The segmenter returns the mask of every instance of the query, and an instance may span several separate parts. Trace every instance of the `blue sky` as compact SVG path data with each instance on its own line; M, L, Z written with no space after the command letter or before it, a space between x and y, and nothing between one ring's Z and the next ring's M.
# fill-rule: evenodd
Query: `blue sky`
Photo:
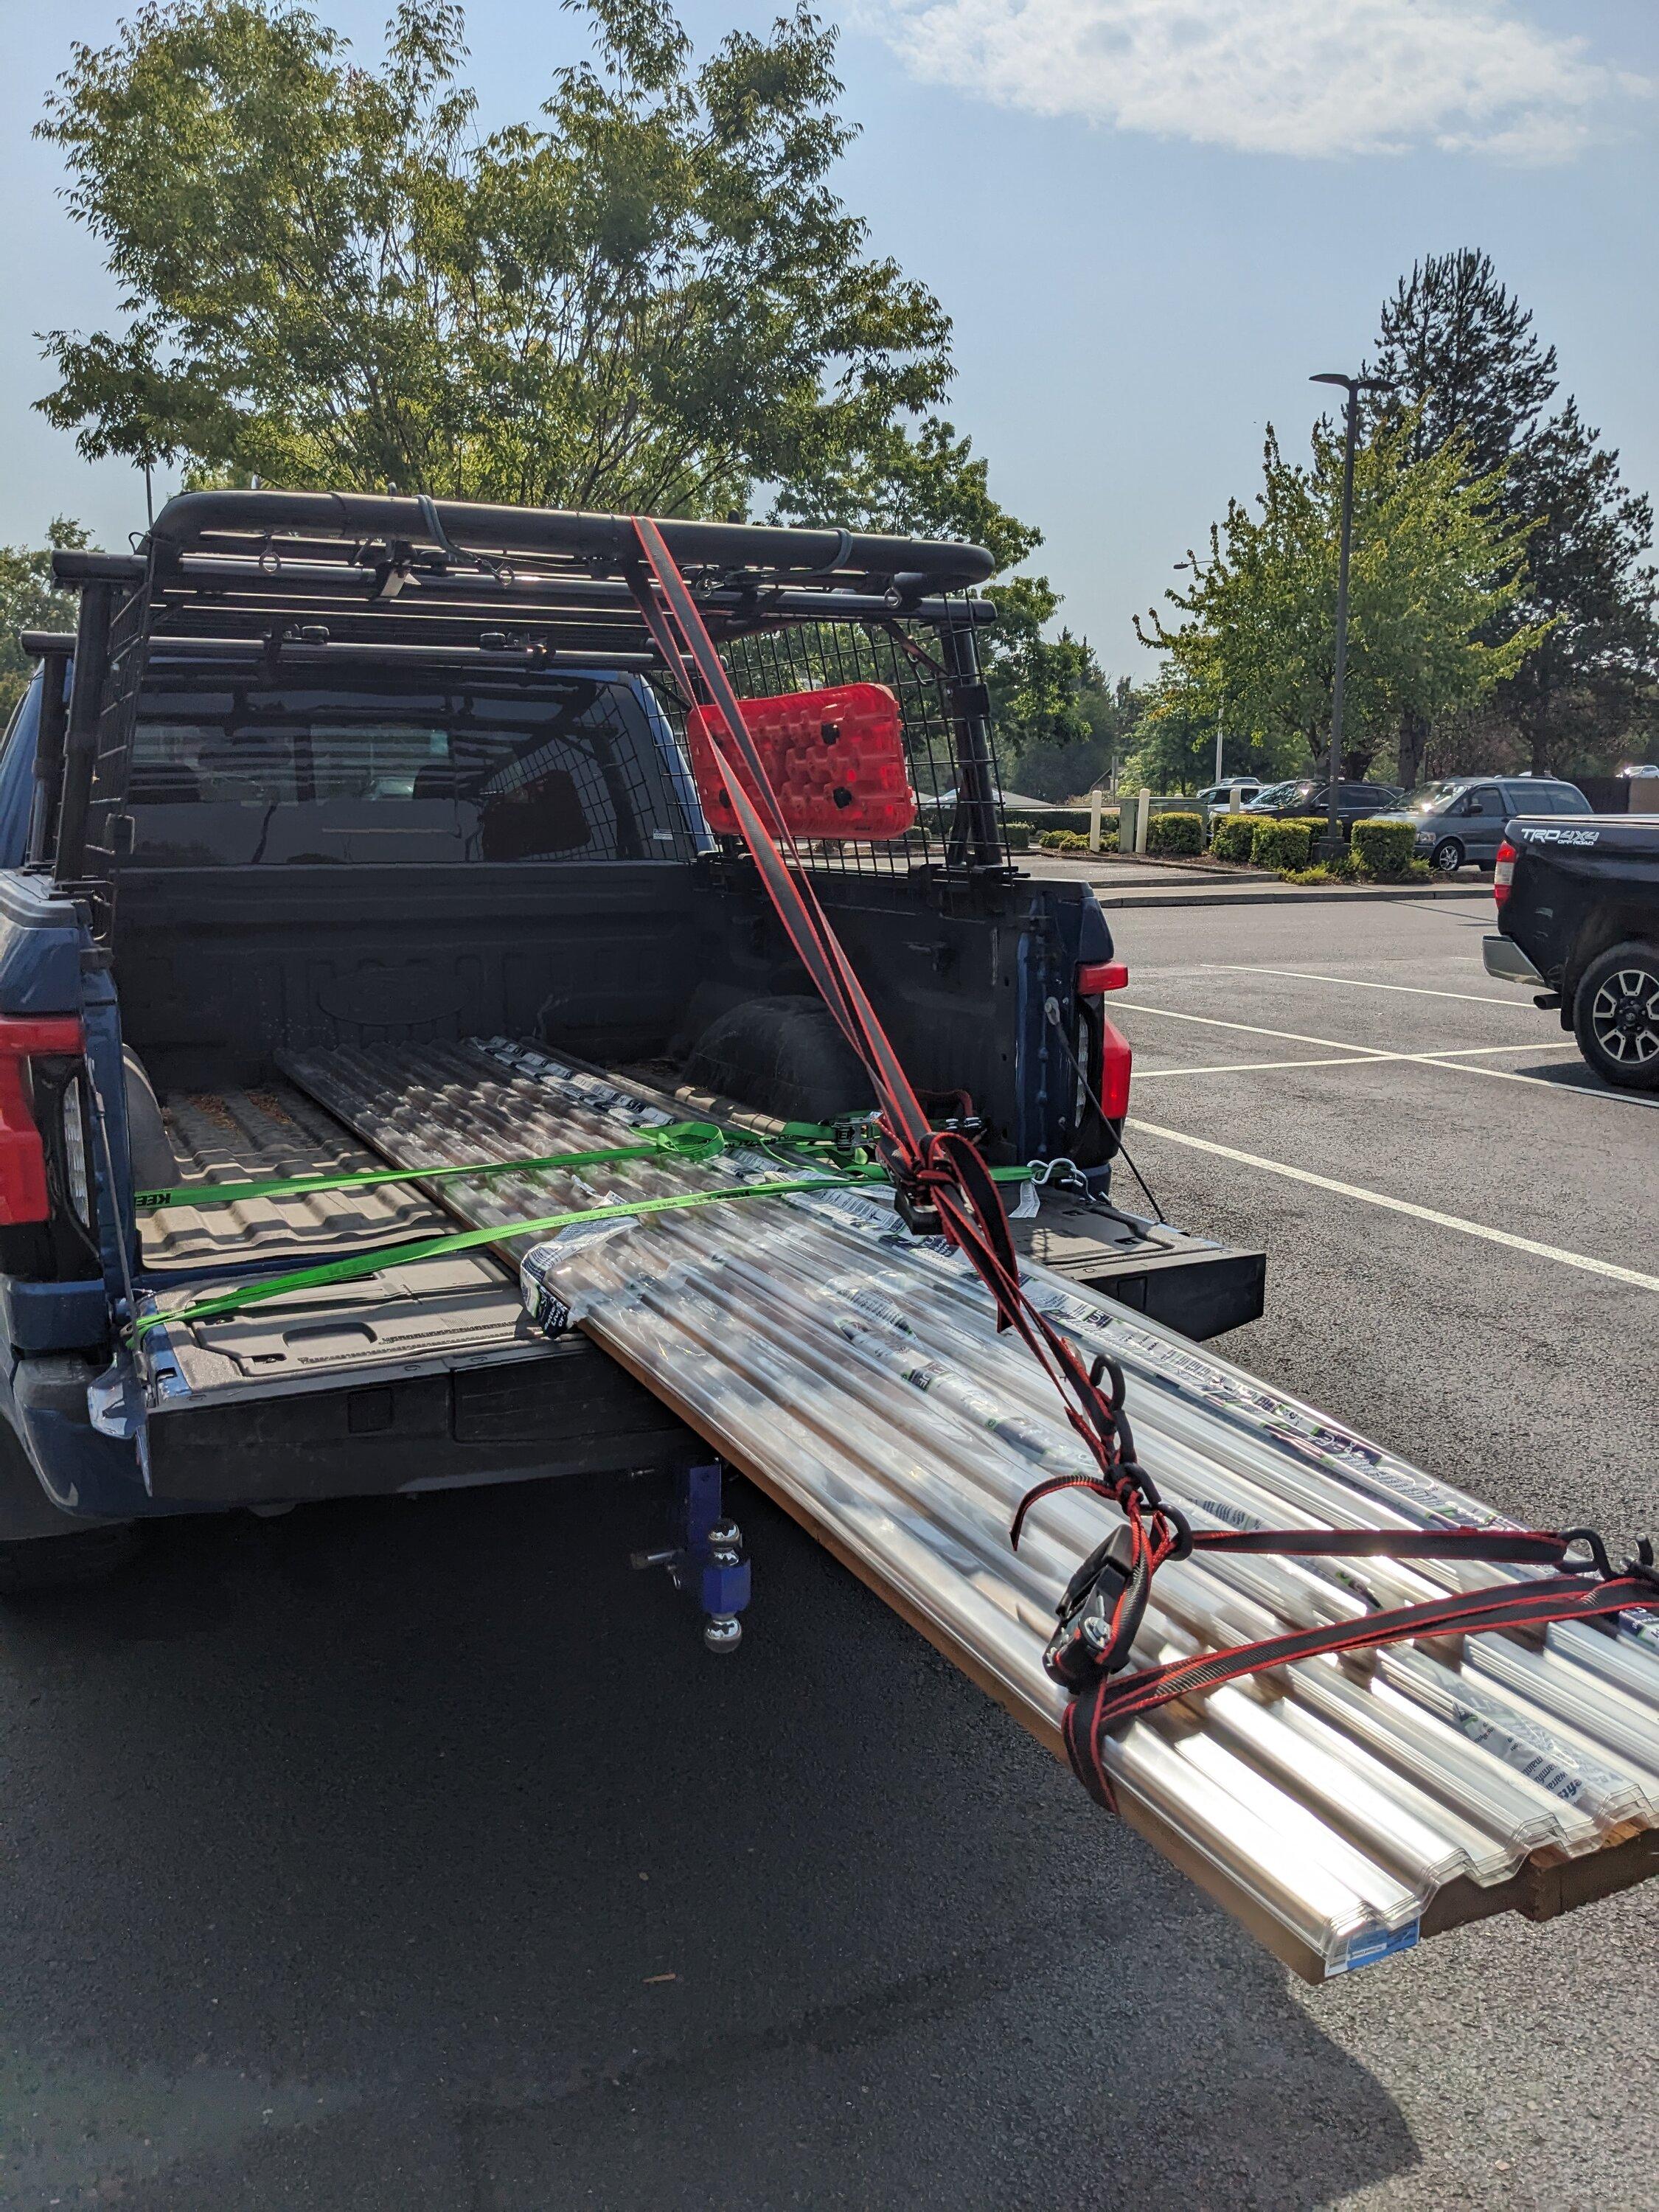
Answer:
M1233 495L1253 489L1265 423L1298 442L1316 411L1308 373L1354 363L1373 335L1380 301L1416 255L1469 244L1487 248L1559 354L1564 383L1621 454L1628 483L1659 493L1659 11L1651 0L850 0L840 9L846 109L865 129L844 166L844 194L871 219L876 244L935 289L955 320L957 378L951 413L989 458L997 495L1046 533L1038 558L1111 671L1146 672L1129 622L1170 583L1171 566ZM11 214L0 247L0 422L9 461L0 484L0 540L36 540L54 512L79 515L110 545L143 520L142 484L121 465L88 466L29 406L48 381L32 332L109 321L115 301L95 249L63 215L56 154L28 134L72 37L101 43L123 10L101 0L49 9L0 0L6 51L0 179ZM486 126L526 114L550 71L580 49L580 22L542 0L471 0L471 71ZM684 0L684 16L700 47L732 22L762 25L775 10L742 0ZM387 1L333 0L318 9L373 55Z

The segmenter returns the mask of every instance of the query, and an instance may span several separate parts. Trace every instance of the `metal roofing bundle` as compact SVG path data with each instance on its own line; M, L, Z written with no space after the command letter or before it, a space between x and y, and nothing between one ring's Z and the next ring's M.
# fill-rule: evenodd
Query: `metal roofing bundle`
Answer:
M1018 1500L1036 1480L1091 1464L1030 1354L996 1329L991 1298L959 1255L906 1232L884 1192L839 1189L569 1228L550 1242L514 1241L530 1308L549 1328L580 1326L787 1509L1046 1742L1056 1746L1064 1697L1041 1665L1058 1594L1114 1516L1094 1498L1065 1492L1038 1505L1017 1555L1006 1534ZM1310 1979L1352 1969L1459 1921L1511 1906L1539 1917L1653 1872L1659 1832L1659 1643L1633 1620L1613 1632L1579 1623L1307 1661L1133 1721L1112 1739L1107 1763L1122 1814ZM1433 1528L1499 1521L1486 1509L1213 1355L1098 1297L1030 1269L1036 1302L1085 1355L1108 1351L1123 1367L1143 1459L1194 1527ZM675 1118L659 1093L507 1042L312 1052L286 1062L292 1079L399 1165L500 1159L610 1143ZM1530 1572L1435 1561L1297 1559L1210 1553L1162 1567L1134 1654L1139 1666ZM732 1151L699 1167L665 1158L434 1185L453 1210L480 1227L723 1182L775 1180L779 1158L735 1136Z

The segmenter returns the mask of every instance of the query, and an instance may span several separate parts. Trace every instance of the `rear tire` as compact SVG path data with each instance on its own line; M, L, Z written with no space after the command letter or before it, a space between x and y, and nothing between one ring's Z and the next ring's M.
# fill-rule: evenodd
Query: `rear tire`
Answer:
M1581 977L1573 997L1573 1028L1582 1054L1587 1063L1612 1086L1634 1091L1659 1091L1659 946L1632 941L1613 946L1592 963Z
M0 1543L0 1601L89 1587L105 1581L127 1562L137 1547L137 1531L130 1524L114 1524L21 1541Z
M1434 848L1431 854L1431 866L1437 872L1449 876L1455 874L1464 866L1465 855L1462 843L1455 838L1442 839Z

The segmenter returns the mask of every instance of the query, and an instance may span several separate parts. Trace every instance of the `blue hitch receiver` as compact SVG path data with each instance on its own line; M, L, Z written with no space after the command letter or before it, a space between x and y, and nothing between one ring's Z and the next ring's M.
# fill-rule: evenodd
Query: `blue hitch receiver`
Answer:
M703 1640L707 1649L720 1654L735 1650L742 1638L741 1614L750 1597L750 1569L738 1526L726 1516L723 1501L723 1465L718 1461L684 1469L676 1475L672 1529L678 1541L669 1548L630 1555L635 1569L665 1567L675 1588L691 1597L704 1617Z

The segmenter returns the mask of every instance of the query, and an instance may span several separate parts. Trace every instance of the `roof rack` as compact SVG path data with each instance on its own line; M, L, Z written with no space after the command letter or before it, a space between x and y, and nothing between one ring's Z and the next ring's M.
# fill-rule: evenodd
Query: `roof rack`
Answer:
M231 490L186 493L167 503L134 556L60 552L52 564L60 584L149 583L149 635L270 641L319 644L434 647L564 657L652 655L629 580L639 557L629 518L361 494ZM660 525L718 641L796 622L918 620L937 626L981 627L994 618L988 602L957 597L990 575L994 557L981 547L824 530L670 520Z
M52 854L59 880L87 883L101 926L121 854L128 751L145 666L179 655L291 670L373 653L381 665L439 661L486 675L608 667L664 675L638 600L640 547L631 517L383 495L234 489L189 492L167 501L131 555L61 550L52 559L55 581L82 594L73 686L47 761L35 860ZM978 877L1011 873L975 634L996 621L996 608L974 590L993 574L994 556L979 546L849 532L667 519L659 525L717 645L733 657L734 678L750 696L863 677L887 682L899 696L923 826L908 844L823 848L818 864L866 873L927 868ZM31 647L61 669L68 640L37 635ZM955 805L943 811L939 799L953 782Z

